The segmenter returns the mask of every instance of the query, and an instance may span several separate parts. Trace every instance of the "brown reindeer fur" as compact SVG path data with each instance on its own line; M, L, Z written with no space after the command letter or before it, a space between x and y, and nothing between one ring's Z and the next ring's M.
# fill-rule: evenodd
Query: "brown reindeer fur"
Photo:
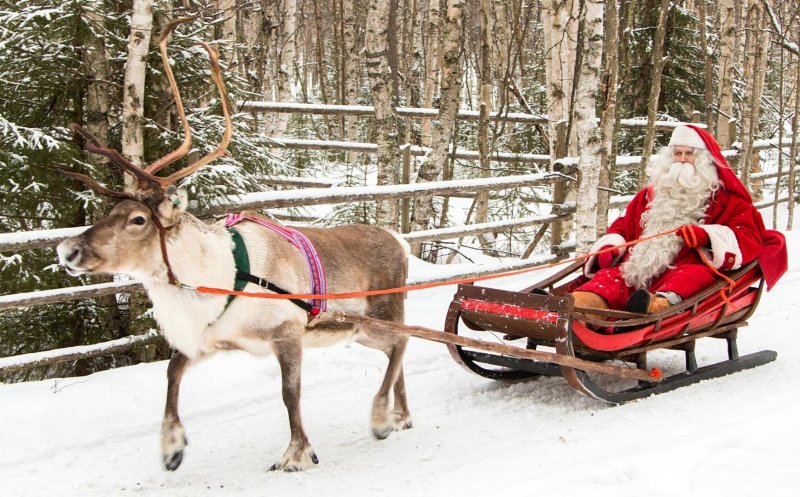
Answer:
M160 246L159 231L153 219L155 211L166 230L166 245L171 267L179 282L191 286L206 286L233 289L235 269L230 235L220 223L209 225L184 212L185 196L170 197L148 207L146 201L125 200L116 205L109 215L81 235L64 241L58 246L59 258L71 274L125 273L142 281L153 303L153 311L167 340L177 351L167 367L167 396L161 439L164 467L174 471L182 462L186 439L178 411L179 387L184 372L192 364L223 350L243 350L258 355L275 354L282 373L282 396L288 412L291 436L288 448L271 469L300 470L318 462L303 428L300 407L302 347L323 346L349 339L383 352L390 359L385 376L372 404L372 431L377 438L385 438L392 431L411 427L411 419L406 400L402 366L407 337L329 321L319 325L309 324L307 313L289 301L239 297L226 309L227 296L201 294L169 284ZM400 287L406 284L408 245L388 231L362 224L331 228L302 228L317 250L324 266L329 294ZM251 272L293 293L310 293L310 276L302 253L281 236L247 220L236 225L247 247ZM396 294L328 301L329 312L339 310L397 322L404 320L404 294ZM248 283L244 291L265 292L261 287Z

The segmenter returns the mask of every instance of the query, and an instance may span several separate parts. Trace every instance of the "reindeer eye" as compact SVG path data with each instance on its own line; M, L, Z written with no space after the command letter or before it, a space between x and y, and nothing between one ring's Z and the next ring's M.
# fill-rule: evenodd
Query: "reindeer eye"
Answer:
M146 223L146 219L142 216L136 216L130 220L131 223L135 225L143 225Z

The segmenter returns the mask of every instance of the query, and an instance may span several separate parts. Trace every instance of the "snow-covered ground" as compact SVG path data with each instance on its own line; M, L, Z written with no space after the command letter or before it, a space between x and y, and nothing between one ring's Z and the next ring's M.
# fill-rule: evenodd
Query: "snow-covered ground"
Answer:
M404 365L414 428L378 441L371 437L368 414L386 362L379 353L354 344L308 350L304 358L303 411L306 429L321 463L302 473L266 472L288 443L288 419L280 397L279 371L274 358L256 359L241 353L222 354L190 370L183 382L181 408L189 442L182 466L174 474L161 469L159 431L165 393L165 362L137 365L78 378L0 385L0 495L5 497L40 496L302 496L402 496L481 495L526 496L800 496L797 476L800 466L800 400L794 366L800 362L798 331L800 279L800 232L787 233L791 267L773 292L766 294L750 324L740 332L739 348L742 354L766 348L778 351L777 362L614 408L582 396L557 377L517 383L493 382L465 372L451 360L444 345L412 339ZM412 293L408 300L408 323L441 329L453 286ZM707 340L698 344L698 360L701 364L725 357L725 341ZM493 286L518 289L540 278L536 273L492 282ZM663 352L653 356L653 365L669 368L683 362L679 352ZM416 261L411 273L430 272L432 267Z

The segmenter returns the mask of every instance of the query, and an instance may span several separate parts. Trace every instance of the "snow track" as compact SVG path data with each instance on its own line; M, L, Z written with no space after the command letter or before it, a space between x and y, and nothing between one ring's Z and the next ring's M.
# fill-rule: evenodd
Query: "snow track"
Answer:
M4 496L219 496L437 496L441 495L570 496L796 496L796 472L800 464L796 364L800 363L798 331L800 278L800 236L788 232L791 270L771 293L766 294L749 326L739 333L742 354L766 348L778 351L777 362L619 407L610 407L577 394L559 377L507 384L492 382L463 371L450 358L443 345L413 339L406 356L405 371L414 428L380 441L371 438L368 413L387 361L381 354L354 344L324 349L307 349L304 359L303 406L305 426L321 464L303 473L265 472L281 455L289 436L287 417L280 396L279 372L274 358L258 359L239 353L222 354L189 370L183 383L181 406L189 443L183 464L174 474L162 470L158 440L166 383L166 362L137 365L78 378L0 385L0 493ZM410 295L406 322L440 329L454 287L443 287ZM725 355L724 341L708 340L698 343L699 364ZM661 367L678 366L683 358L678 352L664 352L652 360ZM505 288L519 288L538 276L529 275L491 283ZM430 271L429 267L417 262L411 271Z

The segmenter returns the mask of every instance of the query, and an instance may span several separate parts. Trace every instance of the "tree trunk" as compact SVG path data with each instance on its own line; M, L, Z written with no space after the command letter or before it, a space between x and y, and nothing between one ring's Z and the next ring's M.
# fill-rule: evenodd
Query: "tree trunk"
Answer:
M91 31L83 42L85 66L88 70L85 76L87 81L85 104L85 128L102 143L109 144L110 112L109 86L111 79L110 55L106 53L106 48L103 37L95 36ZM95 9L87 9L84 14L89 19L94 30L102 32L106 27L106 18ZM95 166L99 166L109 161L105 158L96 154L86 154L86 160ZM98 219L91 219L92 223Z
M792 119L792 139L790 151L790 159L788 177L788 214L786 230L792 230L793 224L796 170L798 159L798 138L800 135L800 122L798 117L800 114L800 55L795 57L795 71L796 81L794 89L794 113Z
M509 85L513 74L512 65L510 54L511 49L510 34L509 32L510 28L507 9L509 8L509 2L502 0L493 0L493 10L495 15L494 30L497 61L495 73L498 84L497 109L499 112L507 111L508 103Z
M711 128L713 121L713 69L709 52L706 25L706 0L697 0L697 6L700 28L701 48L704 55L704 65L705 69L704 78L704 109L705 123Z
M440 62L440 43L439 32L441 19L440 4L438 0L429 0L427 13L426 38L427 47L426 51L425 74L423 85L422 103L424 107L429 108L433 107L433 98L439 84ZM421 126L422 146L432 146L432 119L423 119ZM446 34L442 33L442 40L446 39ZM442 31L450 28L446 25ZM460 26L458 32L459 38L461 31ZM458 43L459 51L462 44ZM448 11L450 10L448 1Z
M658 108L659 97L661 92L661 79L663 67L663 51L666 28L666 22L670 4L670 0L661 0L659 9L659 17L654 40L652 62L652 77L650 81L650 90L648 102L648 119L645 138L643 146L643 153L638 182L640 188L645 185L647 178L645 171L650 159L655 138L655 124Z
M343 24L342 28L343 38L343 49L344 55L343 59L344 99L344 105L357 105L360 82L358 47L356 36L356 28L357 18L353 0L342 0L342 12ZM344 122L345 136L347 141L358 141L358 117L346 117ZM347 154L347 162L356 162L359 153L350 150Z
M123 91L122 130L122 152L135 166L144 167L143 133L144 125L144 96L146 69L152 28L153 14L153 0L134 0L131 17L131 33L128 40ZM126 174L125 178L126 190L135 188L133 178Z
M603 0L585 0L581 20L582 30L581 65L579 82L576 91L574 118L577 132L579 181L576 208L576 253L581 254L588 250L596 238L598 230L597 222L598 185L601 166L600 156L603 152L600 133L596 119L596 91L600 84L600 75L602 64L603 38Z
M766 47L769 43L768 34L765 28L763 8L760 2L755 1L749 7L747 17L747 29L745 58L746 62L744 75L745 91L742 119L742 151L740 161L740 178L755 199L759 199L761 195L760 187L750 184L750 174L757 171L760 167L758 163L758 151L754 151L752 146L759 129L761 97L764 86Z
M619 18L616 0L606 3L605 16L604 72L602 82L601 93L604 97L602 104L602 111L600 123L600 173L598 181L597 218L597 236L603 235L608 225L608 214L610 195L609 189L612 185L616 151L615 142L617 118L617 90L619 74L618 55L618 38Z
M217 0L217 8L218 14L222 16L223 21L218 28L219 31L217 36L230 43L231 49L227 57L225 57L227 52L220 52L220 60L224 60L233 68L236 64L236 52L233 47L238 40L237 25L237 14L238 10L236 7L237 0Z
M493 24L491 4L490 0L480 0L480 69L479 74L480 78L478 140L478 147L480 158L480 177L489 177L491 173L489 157L491 153L489 139L489 114L493 111L492 96L492 50ZM488 192L477 192L475 199L475 223L484 223L488 221ZM490 246L492 241L489 234L484 234L479 237L482 248L486 249Z
M375 122L378 150L378 176L377 181L379 185L398 184L401 166L400 158L398 124L395 108L395 97L392 86L392 77L388 57L389 16L391 8L391 0L370 0L367 19L365 45L366 67L371 86L371 92L375 113ZM376 208L376 223L382 226L397 229L398 223L398 210L396 201L378 201Z
M544 41L545 67L547 86L547 103L549 126L549 145L552 167L556 159L576 154L575 140L571 140L569 134L558 129L570 130L572 85L575 73L578 8L578 0L550 0L542 6L542 17ZM562 233L571 231L569 222L551 224L551 244L556 245L561 243L563 237ZM553 191L553 204L564 203L568 197L568 186L565 181L554 182Z
M730 149L733 141L730 131L730 124L734 119L733 79L734 57L736 42L734 0L718 0L718 4L720 24L720 42L718 69L718 78L719 82L718 91L719 104L718 109L718 116L716 124L716 137L723 150Z
M437 180L442 173L448 158L448 152L457 114L460 106L460 94L462 82L462 41L464 10L464 0L447 0L447 8L442 26L441 41L437 41L436 45L441 46L442 58L442 77L438 119L433 122L432 131L431 151L422 161L418 173L417 182L428 182ZM413 231L428 229L433 226L435 215L431 197L417 197L414 202Z
M236 29L237 33L236 54L236 68L241 77L246 80L255 93L265 100L271 99L271 85L266 81L271 81L267 74L269 65L270 53L268 41L270 30L265 28L268 13L262 5L251 9L236 9ZM253 113L253 133L260 133L268 134L273 121L269 118L265 120L261 114ZM258 124L262 121L270 121L270 128L265 130L263 125Z
M297 51L296 46L297 16L297 0L282 0L283 10L280 17L282 21L279 25L279 50L275 83L274 100L280 102L289 102L293 100L291 83ZM273 127L268 132L268 136L275 138L284 136L288 128L290 113L276 113ZM324 82L321 82L322 87Z
M543 8L544 45L548 100L547 105L550 124L550 150L552 156L555 146L556 128L559 122L564 121L570 122L571 116L570 102L573 91L572 87L575 71L577 46L576 46L578 23L578 0L550 0ZM568 150L569 154L575 153L576 149L574 145L569 145Z

